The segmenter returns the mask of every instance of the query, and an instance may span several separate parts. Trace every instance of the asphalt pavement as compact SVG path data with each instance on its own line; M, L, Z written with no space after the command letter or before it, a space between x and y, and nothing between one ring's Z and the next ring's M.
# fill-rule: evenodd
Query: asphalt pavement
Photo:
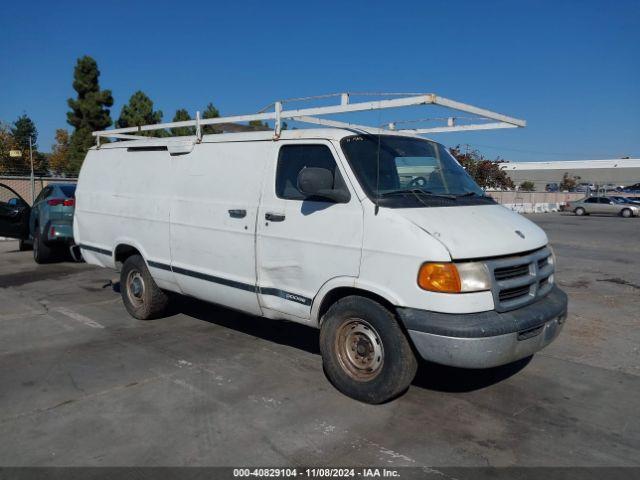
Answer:
M640 457L640 219L542 214L528 216L546 230L558 256L557 282L570 294L570 312L566 327L557 341L529 360L501 368L479 371L454 369L423 363L409 392L392 402L374 407L347 398L334 389L323 374L316 331L308 327L248 316L187 298L176 301L171 317L145 322L131 319L108 282L117 276L111 271L69 261L39 266L32 261L31 252L18 252L16 242L0 242L0 466L65 466L202 466L369 465L392 466L639 466Z

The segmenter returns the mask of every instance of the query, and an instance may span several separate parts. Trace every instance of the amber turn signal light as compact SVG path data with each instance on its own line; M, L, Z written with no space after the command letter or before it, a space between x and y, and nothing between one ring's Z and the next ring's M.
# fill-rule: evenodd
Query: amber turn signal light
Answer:
M457 268L454 263L424 263L420 268L418 276L418 284L422 289L436 292L453 293L457 293L461 292L461 283Z

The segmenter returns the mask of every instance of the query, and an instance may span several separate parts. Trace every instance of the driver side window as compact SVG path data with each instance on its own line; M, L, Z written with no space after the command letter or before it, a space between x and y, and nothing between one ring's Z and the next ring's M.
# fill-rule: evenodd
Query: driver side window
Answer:
M307 197L299 191L297 184L298 173L305 168L310 167L324 168L328 170L333 174L334 180L334 188L344 188L346 191L346 185L341 175L331 151L326 145L316 144L308 144L306 145L285 145L280 148L277 165L276 176L276 194L278 198L293 200L303 200Z

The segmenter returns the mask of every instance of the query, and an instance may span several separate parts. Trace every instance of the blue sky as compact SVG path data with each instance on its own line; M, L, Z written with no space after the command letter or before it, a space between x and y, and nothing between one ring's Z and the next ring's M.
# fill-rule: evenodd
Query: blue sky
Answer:
M102 87L112 90L115 100L111 118L116 119L122 106L137 88L146 92L169 121L177 108L202 109L210 100L225 114L252 113L276 99L343 91L432 92L528 120L527 129L432 135L446 145L469 144L488 156L518 161L640 156L640 0L590 1L430 1L360 2L334 1L134 2L104 2L90 2L8 2L0 10L0 121L12 121L25 111L34 119L40 132L39 147L48 152L56 128L66 127L67 98L74 95L71 84L76 58L88 53L98 61ZM392 120L399 115L386 112L373 122ZM429 116L442 115L435 111L422 114Z

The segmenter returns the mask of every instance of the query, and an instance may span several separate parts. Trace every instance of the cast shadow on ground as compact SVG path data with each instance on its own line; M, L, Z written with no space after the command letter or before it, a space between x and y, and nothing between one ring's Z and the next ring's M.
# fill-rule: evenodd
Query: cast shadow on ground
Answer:
M191 317L260 338L264 340L299 349L315 355L319 355L319 330L308 326L286 321L274 320L248 315L184 296L176 296L172 301L172 314L184 314ZM430 390L446 392L468 392L481 389L500 382L518 373L530 362L531 356L508 365L488 369L476 370L448 367L420 360L417 374L412 384L413 386Z

